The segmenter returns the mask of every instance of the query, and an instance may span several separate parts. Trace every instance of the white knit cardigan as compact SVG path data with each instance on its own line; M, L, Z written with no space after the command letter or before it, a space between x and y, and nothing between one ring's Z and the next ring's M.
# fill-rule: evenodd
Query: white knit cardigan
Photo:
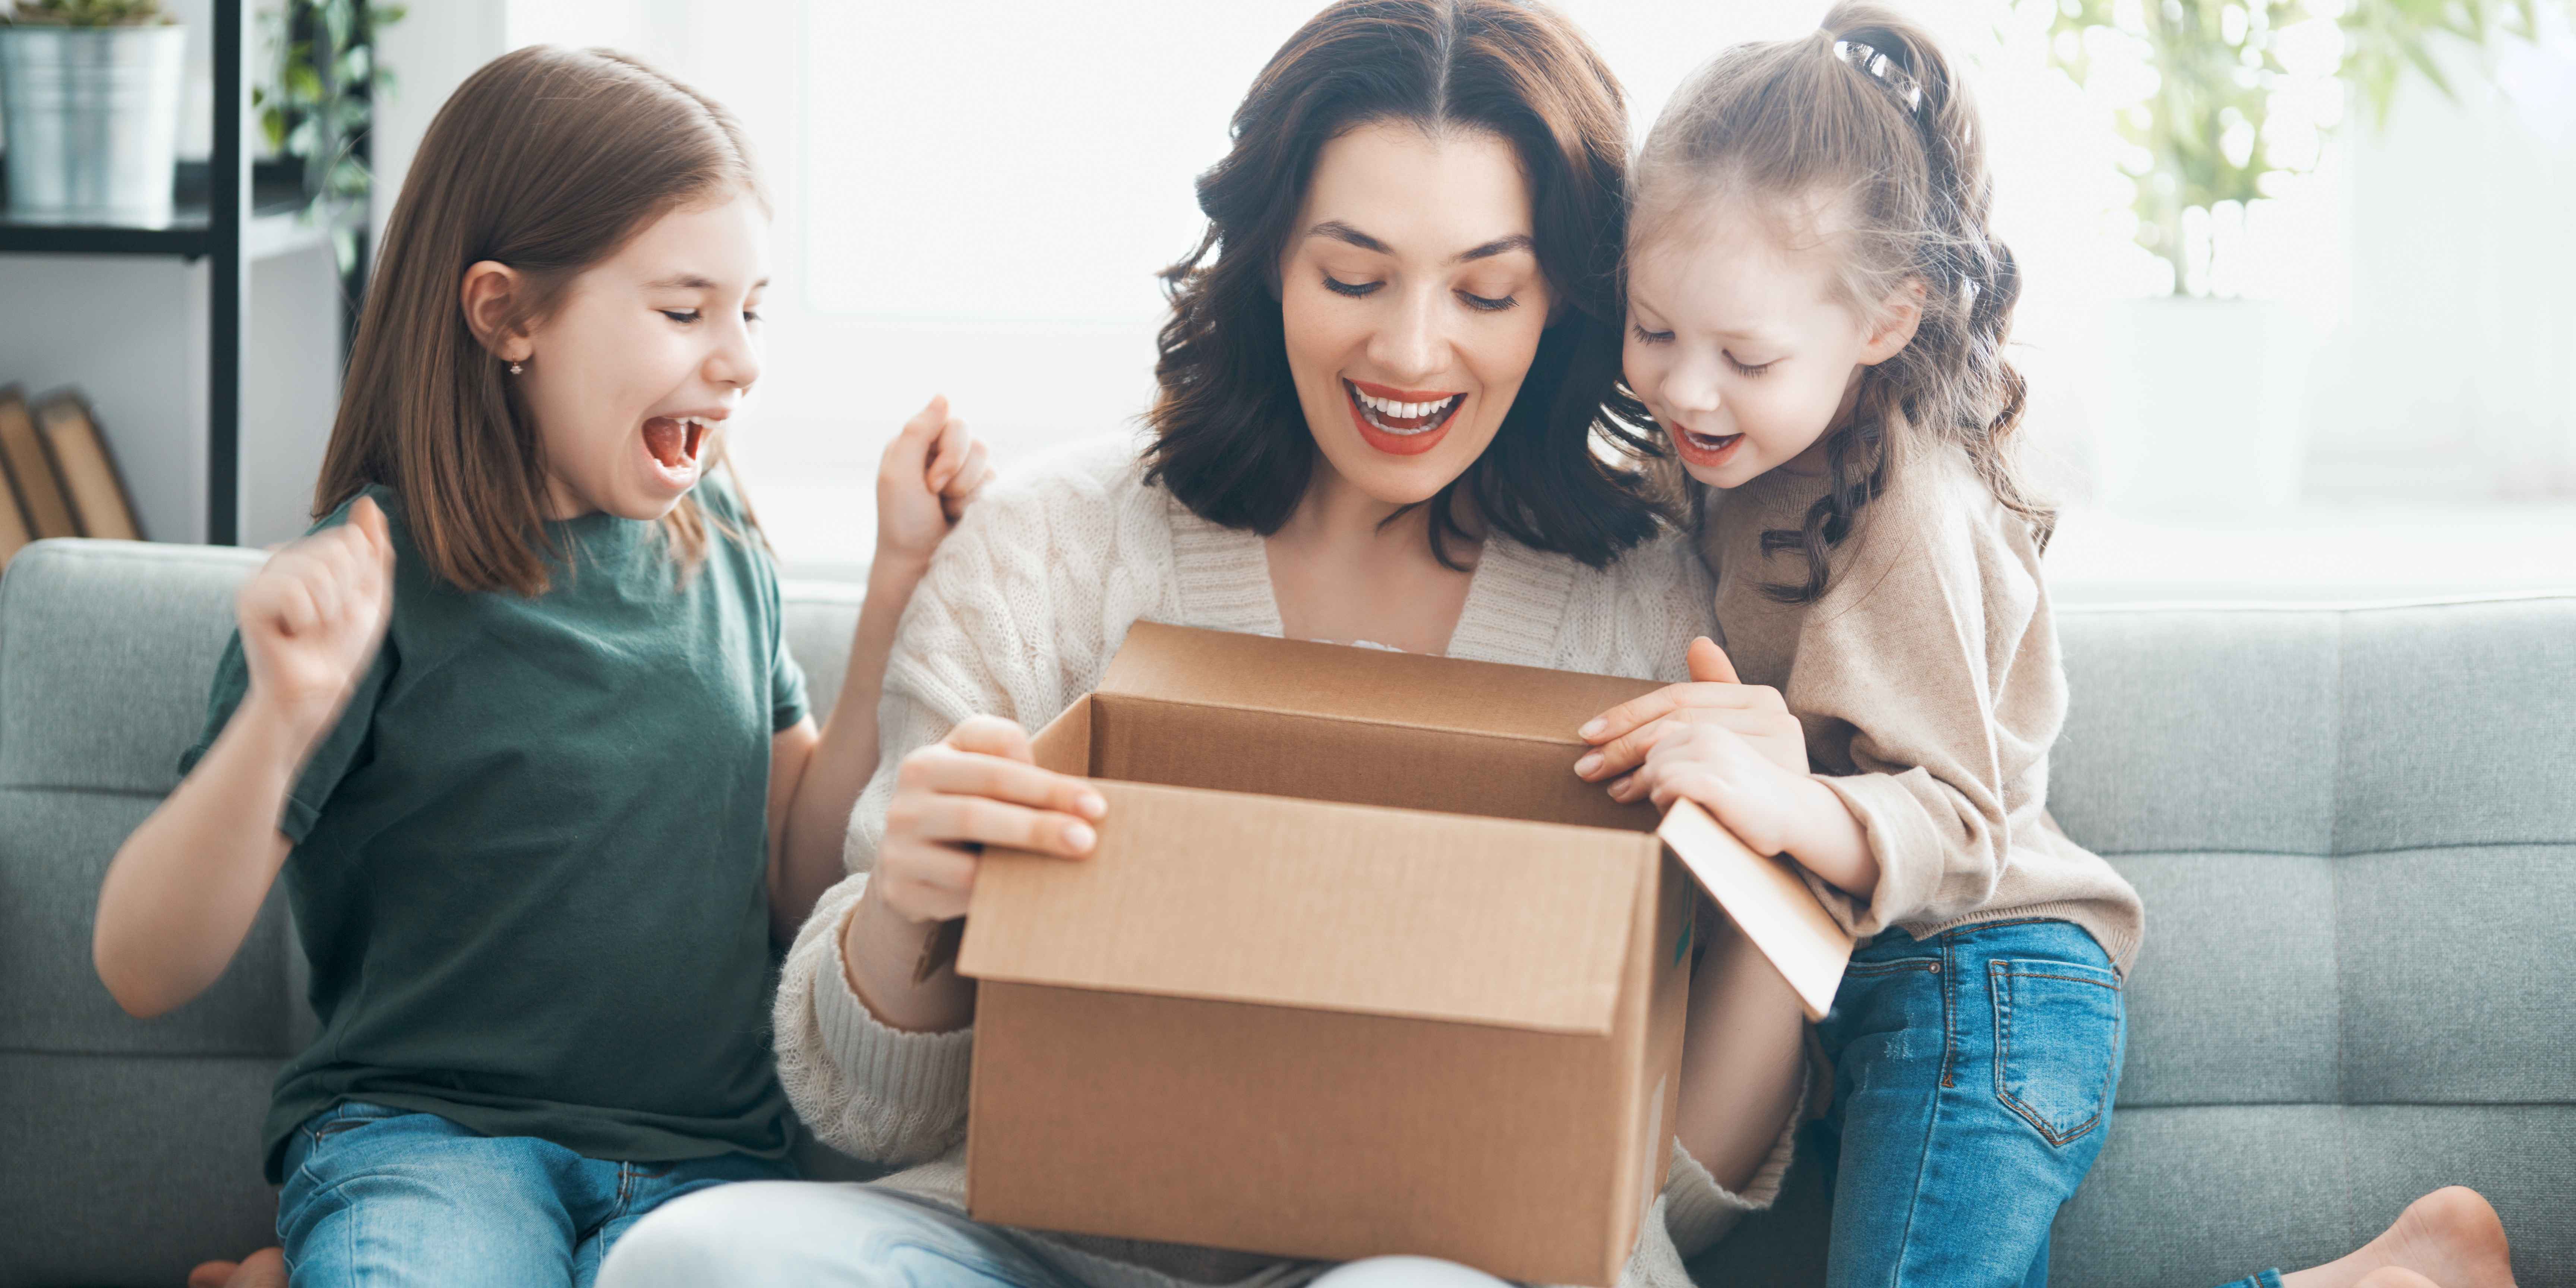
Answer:
M859 1159L907 1169L872 1183L964 1211L964 1140L972 1033L906 1034L880 1023L846 985L839 932L866 887L901 759L975 713L1000 715L1037 729L1095 686L1132 623L1142 620L1271 636L1282 633L1261 537L1200 520L1160 487L1147 485L1133 443L1110 438L1080 445L996 484L944 541L901 622L880 708L882 762L854 809L843 858L851 875L824 894L786 959L773 1015L780 1078L796 1109L825 1144ZM1685 649L1693 635L1714 633L1712 583L1686 539L1668 532L1600 571L1495 535L1485 542L1448 654L1456 657L1667 681L1686 679ZM1726 1192L1677 1145L1665 1188L1623 1276L1623 1286L1691 1288L1681 1260L1717 1241L1742 1212L1767 1207L1778 1192L1791 1152L1787 1130L1745 1195ZM1174 1288L1176 1281L1282 1288L1315 1274L1321 1266L1209 1249L1069 1236L1029 1240L1071 1277L1094 1288Z

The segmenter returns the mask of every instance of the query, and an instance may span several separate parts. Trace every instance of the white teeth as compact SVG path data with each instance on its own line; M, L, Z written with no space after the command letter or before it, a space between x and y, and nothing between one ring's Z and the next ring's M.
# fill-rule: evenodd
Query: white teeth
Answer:
M1454 397L1431 402L1403 402L1375 397L1355 388L1353 392L1363 405L1381 416L1400 419L1416 419L1431 415L1455 401Z

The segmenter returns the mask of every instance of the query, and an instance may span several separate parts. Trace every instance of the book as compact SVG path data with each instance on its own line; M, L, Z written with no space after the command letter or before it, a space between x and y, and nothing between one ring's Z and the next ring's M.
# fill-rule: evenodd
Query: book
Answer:
M48 396L36 406L34 414L58 479L82 535L93 538L143 540L130 495L87 402L76 392L66 389Z
M22 390L14 385L0 390L0 465L10 477L32 536L38 539L81 536L79 527Z
M11 558L34 538L6 469L0 467L0 569L4 569Z

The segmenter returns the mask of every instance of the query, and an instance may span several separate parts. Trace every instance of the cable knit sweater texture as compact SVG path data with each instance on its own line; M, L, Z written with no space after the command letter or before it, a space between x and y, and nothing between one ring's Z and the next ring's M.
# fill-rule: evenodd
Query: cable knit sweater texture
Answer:
M855 807L844 855L850 876L826 893L789 952L774 1015L780 1079L799 1113L826 1144L860 1159L904 1169L873 1184L964 1210L964 1143L972 1033L905 1034L878 1022L846 984L840 931L866 887L901 759L975 713L999 714L1036 729L1095 686L1132 623L1143 620L1272 636L1282 633L1261 537L1202 521L1160 488L1146 485L1133 442L1110 439L1082 445L1022 471L981 498L941 547L902 621L880 709L882 764ZM1599 572L1496 536L1486 543L1449 650L1451 656L1648 679L1683 680L1687 641L1713 629L1713 584L1683 537L1668 534ZM1787 1128L1745 1194L1727 1193L1676 1144L1668 1180L1622 1279L1636 1288L1691 1288L1681 1260L1715 1242L1742 1212L1770 1205L1792 1152ZM1169 1288L1176 1281L1275 1287L1302 1281L1323 1267L1219 1250L1073 1236L1029 1236L1030 1249L1092 1288Z

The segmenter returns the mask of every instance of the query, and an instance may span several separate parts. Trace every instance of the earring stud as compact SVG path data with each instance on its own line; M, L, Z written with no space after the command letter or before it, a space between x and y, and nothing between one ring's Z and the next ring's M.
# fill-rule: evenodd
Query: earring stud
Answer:
M521 363L514 361L510 364L509 373L515 376L521 374L523 370Z

